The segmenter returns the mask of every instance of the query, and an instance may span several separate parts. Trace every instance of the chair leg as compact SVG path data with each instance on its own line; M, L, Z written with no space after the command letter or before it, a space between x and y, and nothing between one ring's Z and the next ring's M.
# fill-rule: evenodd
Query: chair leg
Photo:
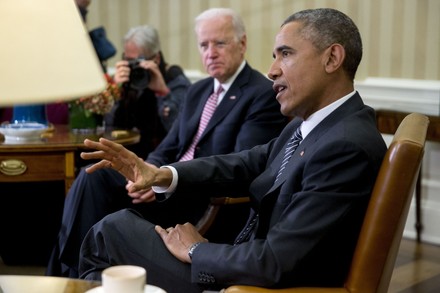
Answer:
M420 170L416 184L415 196L416 206L416 219L415 226L417 238L417 242L421 243L421 233L423 229L423 227L421 217L421 188L422 172L422 168L421 166Z

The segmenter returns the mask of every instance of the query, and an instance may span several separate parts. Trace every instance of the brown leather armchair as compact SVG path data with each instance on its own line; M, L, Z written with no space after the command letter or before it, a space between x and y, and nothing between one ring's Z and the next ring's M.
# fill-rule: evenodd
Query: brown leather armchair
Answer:
M343 286L339 288L301 288L269 289L251 286L237 285L221 290L225 293L365 293L386 293L388 289L403 232L423 157L429 120L426 116L417 113L413 113L406 116L400 124L395 134L382 163L373 191L352 261L349 273Z

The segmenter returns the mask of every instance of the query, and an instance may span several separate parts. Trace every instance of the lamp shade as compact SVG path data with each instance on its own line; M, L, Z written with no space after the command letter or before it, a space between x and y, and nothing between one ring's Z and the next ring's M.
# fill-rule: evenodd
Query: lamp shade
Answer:
M82 96L92 95L100 92L105 89L106 83L101 66L74 0L0 0L0 35L2 42L0 49L0 106L9 106L23 104L33 104L75 99Z

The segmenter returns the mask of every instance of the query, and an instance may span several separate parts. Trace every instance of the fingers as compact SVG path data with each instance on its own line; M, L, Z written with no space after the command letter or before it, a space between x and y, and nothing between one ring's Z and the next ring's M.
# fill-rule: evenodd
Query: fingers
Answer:
M163 234L161 235L167 236L170 232L174 230L174 227L169 227L165 229L160 226L161 225L156 225L155 227L155 231L159 234Z
M116 71L114 77L115 82L119 83L123 83L129 81L130 69L128 66L128 61L124 60L122 60L116 63Z
M94 158L96 158L96 155L99 154L103 155L104 153L107 154L114 156L126 150L121 144L116 143L104 138L100 138L99 141L93 141L89 139L85 139L84 141L84 145L89 148L97 150L103 152L93 152L88 154L94 154Z
M141 67L147 70L155 71L155 74L156 73L160 73L156 71L158 71L158 66L154 61L148 60L144 60L139 63L139 64Z
M99 169L106 168L111 168L111 162L104 160L101 161L90 166L85 169L86 173L91 173Z
M155 231L157 232L164 242L168 235L168 232L160 226L158 225L155 226Z
M127 192L128 190L128 195L134 200L131 201L135 204L144 202L146 203L151 202L155 200L155 194L152 190L151 188L143 189L136 192L129 192L130 191L133 184L130 180L126 186Z
M154 192L151 196L149 192L147 192L138 197L133 197L132 195L133 200L131 201L135 204L142 203L147 203L155 201L155 199Z

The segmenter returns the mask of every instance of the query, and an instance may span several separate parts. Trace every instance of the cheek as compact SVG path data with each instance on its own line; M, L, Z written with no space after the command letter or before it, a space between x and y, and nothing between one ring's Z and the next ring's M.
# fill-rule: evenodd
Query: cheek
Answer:
M206 66L208 63L208 54L206 53L201 53L201 57L202 63Z

